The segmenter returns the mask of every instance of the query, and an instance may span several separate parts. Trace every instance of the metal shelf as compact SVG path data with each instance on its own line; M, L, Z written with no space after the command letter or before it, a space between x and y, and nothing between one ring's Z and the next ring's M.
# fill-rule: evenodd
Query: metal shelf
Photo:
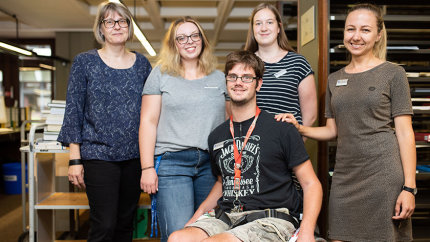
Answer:
M67 153L70 151L67 149L33 149L33 151L31 152L38 153ZM30 147L28 146L24 146L20 148L21 153L22 152L30 152Z
M423 172L419 171L419 172L417 171L416 175L416 179L419 180L424 181L429 180L430 182L430 172Z
M426 148L430 147L430 143L429 142L421 141L416 141L416 148Z
M42 241L55 241L55 210L84 209L89 209L88 199L85 193L81 192L57 192L55 186L56 162L63 162L65 157L60 153L68 153L69 149L35 149L34 141L35 131L47 125L43 123L32 124L29 134L28 145L20 147L21 152L27 155L28 165L29 217L29 241L34 242L36 239L36 228L37 230L37 240ZM142 193L139 202L139 208L150 209L151 205L150 196Z

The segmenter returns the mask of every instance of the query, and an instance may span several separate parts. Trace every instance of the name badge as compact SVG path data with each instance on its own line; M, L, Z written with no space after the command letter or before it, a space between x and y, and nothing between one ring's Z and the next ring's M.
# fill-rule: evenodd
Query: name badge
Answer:
M286 71L288 70L283 69L274 74L275 77L278 78L288 72Z
M348 79L341 79L337 80L336 86L346 86L348 81Z
M220 143L216 143L213 148L214 151L223 147L223 143L225 142L218 142Z

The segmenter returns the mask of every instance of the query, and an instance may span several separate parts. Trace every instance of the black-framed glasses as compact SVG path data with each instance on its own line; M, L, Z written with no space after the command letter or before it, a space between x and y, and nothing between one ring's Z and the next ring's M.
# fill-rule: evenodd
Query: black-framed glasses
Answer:
M114 28L115 25L118 24L120 28L125 28L129 27L129 21L126 19L112 20L114 19L106 19L101 21L107 29L108 28Z
M175 38L176 40L179 44L183 44L187 43L190 38L193 42L197 42L201 40L201 34L199 33L194 33L190 35L179 35Z
M226 75L226 80L230 82L235 82L240 78L242 82L247 83L251 83L258 78L256 76L246 75L242 76L239 76L232 74L229 75Z

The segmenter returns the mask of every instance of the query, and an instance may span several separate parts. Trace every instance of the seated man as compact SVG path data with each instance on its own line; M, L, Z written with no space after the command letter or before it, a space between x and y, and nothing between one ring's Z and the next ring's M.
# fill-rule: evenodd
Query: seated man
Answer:
M256 104L256 92L260 90L264 71L264 63L254 54L248 51L231 52L227 57L225 69L227 88L231 101L231 107L232 117L214 130L210 135L208 140L213 172L217 175L218 179L207 198L201 205L189 221L184 229L175 232L169 237L169 241L286 241L298 230L300 209L303 201L303 215L298 236L298 241L314 241L314 231L322 200L322 190L321 185L314 172L308 155L305 150L301 136L293 125L276 121L274 116L264 111L260 111ZM295 188L289 171L292 167L303 189L303 199ZM218 206L215 217L206 213Z

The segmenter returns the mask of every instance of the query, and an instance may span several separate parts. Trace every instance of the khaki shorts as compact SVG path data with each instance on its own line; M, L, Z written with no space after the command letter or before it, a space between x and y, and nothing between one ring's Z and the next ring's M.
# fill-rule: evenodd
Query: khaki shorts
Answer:
M194 223L188 226L191 227L196 227L201 229L211 236L225 232L232 234L239 239L245 242L262 241L272 242L275 241L288 241L294 232L295 230L294 226L289 222L285 220L276 218L266 218L258 219L240 226L230 229L228 225L219 219L212 217L203 216ZM254 210L238 213L227 213L232 223L233 223L244 215L261 210ZM280 212L288 213L288 209L285 208L275 209Z

